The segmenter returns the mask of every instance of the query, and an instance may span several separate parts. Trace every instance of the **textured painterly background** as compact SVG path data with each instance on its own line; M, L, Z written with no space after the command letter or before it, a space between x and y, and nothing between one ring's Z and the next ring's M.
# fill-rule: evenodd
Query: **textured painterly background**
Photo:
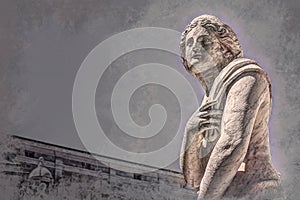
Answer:
M242 44L245 56L257 60L268 73L272 82L273 96L273 109L270 124L270 139L273 162L282 175L283 185L288 193L295 198L300 196L300 150L299 121L300 117L299 90L300 71L299 64L299 13L300 3L296 0L268 0L264 1L232 0L225 1L183 0L154 1L146 0L112 0L108 1L85 0L26 0L2 0L0 8L1 13L0 22L0 125L2 132L19 135L75 148L84 149L76 132L72 116L71 98L74 79L79 66L90 51L103 40L119 32L134 28L148 26L170 28L181 32L189 21L200 14L214 14L230 25L237 34ZM105 118L106 106L100 98L108 98L111 92L111 84L117 80L113 77L125 72L129 65L153 61L150 59L161 57L161 52L146 50L142 52L133 52L117 60L112 65L106 72L108 76L100 81L96 97L98 103L99 119ZM142 116L144 109L156 102L155 98L160 97L165 89L159 90L152 85L147 88L140 88L132 99L137 102L131 106L133 117L137 124L145 125L149 119ZM180 65L178 57L166 54L160 59L170 64ZM175 113L179 112L175 101L165 110ZM199 86L192 78L187 76L195 88L199 88L199 98L203 94ZM147 91L152 94L151 98L143 98L143 91ZM174 162L168 167L178 171L178 163ZM113 132L114 126L106 124L108 130ZM165 96L172 97L171 93L164 92ZM162 99L158 99L163 104L168 104ZM177 123L176 119L169 125L172 130L172 123ZM173 151L179 154L179 147ZM139 149L139 144L134 147Z

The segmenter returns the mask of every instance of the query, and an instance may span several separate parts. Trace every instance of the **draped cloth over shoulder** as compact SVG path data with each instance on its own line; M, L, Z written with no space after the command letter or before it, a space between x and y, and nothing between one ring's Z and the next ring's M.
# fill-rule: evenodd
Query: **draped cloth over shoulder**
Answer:
M191 186L197 190L199 186L212 150L214 147L220 136L220 126L219 129L212 130L206 131L203 133L191 133L186 129L183 139L181 150L180 159L180 166L187 184L187 185ZM212 102L217 102L209 109L223 110L224 106L226 103L226 95L232 84L241 76L248 73L259 73L263 75L266 79L269 84L270 94L271 94L270 82L268 78L266 73L261 69L255 61L249 59L243 58L239 58L234 60L225 67L219 74L214 81L208 97L205 96L199 109L208 104ZM203 142L205 139L207 144L204 148ZM190 121L193 116L189 119Z

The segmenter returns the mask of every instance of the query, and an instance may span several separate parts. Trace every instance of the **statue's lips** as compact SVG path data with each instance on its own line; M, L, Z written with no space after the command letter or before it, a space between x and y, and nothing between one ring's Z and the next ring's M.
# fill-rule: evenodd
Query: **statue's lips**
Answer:
M203 56L199 54L196 54L194 55L190 58L194 61L190 61L195 64L196 63L201 62L203 60Z
M196 54L192 56L192 58L201 59L204 57L200 54Z

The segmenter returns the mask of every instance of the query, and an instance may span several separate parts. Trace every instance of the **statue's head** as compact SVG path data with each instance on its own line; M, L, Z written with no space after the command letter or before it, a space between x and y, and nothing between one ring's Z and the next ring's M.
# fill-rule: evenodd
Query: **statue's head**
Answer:
M192 20L192 22L188 25L183 33L182 33L180 45L181 56L183 60L183 64L187 70L193 74L200 74L204 72L209 70L210 68L215 67L220 70L224 67L231 61L236 58L242 57L243 54L240 43L238 40L236 35L230 27L222 22L221 20L214 16L208 15L202 15Z

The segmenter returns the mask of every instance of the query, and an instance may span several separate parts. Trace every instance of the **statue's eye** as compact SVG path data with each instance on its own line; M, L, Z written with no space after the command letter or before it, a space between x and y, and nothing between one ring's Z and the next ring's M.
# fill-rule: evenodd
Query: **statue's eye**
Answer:
M203 41L202 39L201 43L204 48L210 47L211 46L213 42L208 38L203 38Z
M189 38L187 41L187 44L186 45L190 47L192 46L193 42L193 38Z

